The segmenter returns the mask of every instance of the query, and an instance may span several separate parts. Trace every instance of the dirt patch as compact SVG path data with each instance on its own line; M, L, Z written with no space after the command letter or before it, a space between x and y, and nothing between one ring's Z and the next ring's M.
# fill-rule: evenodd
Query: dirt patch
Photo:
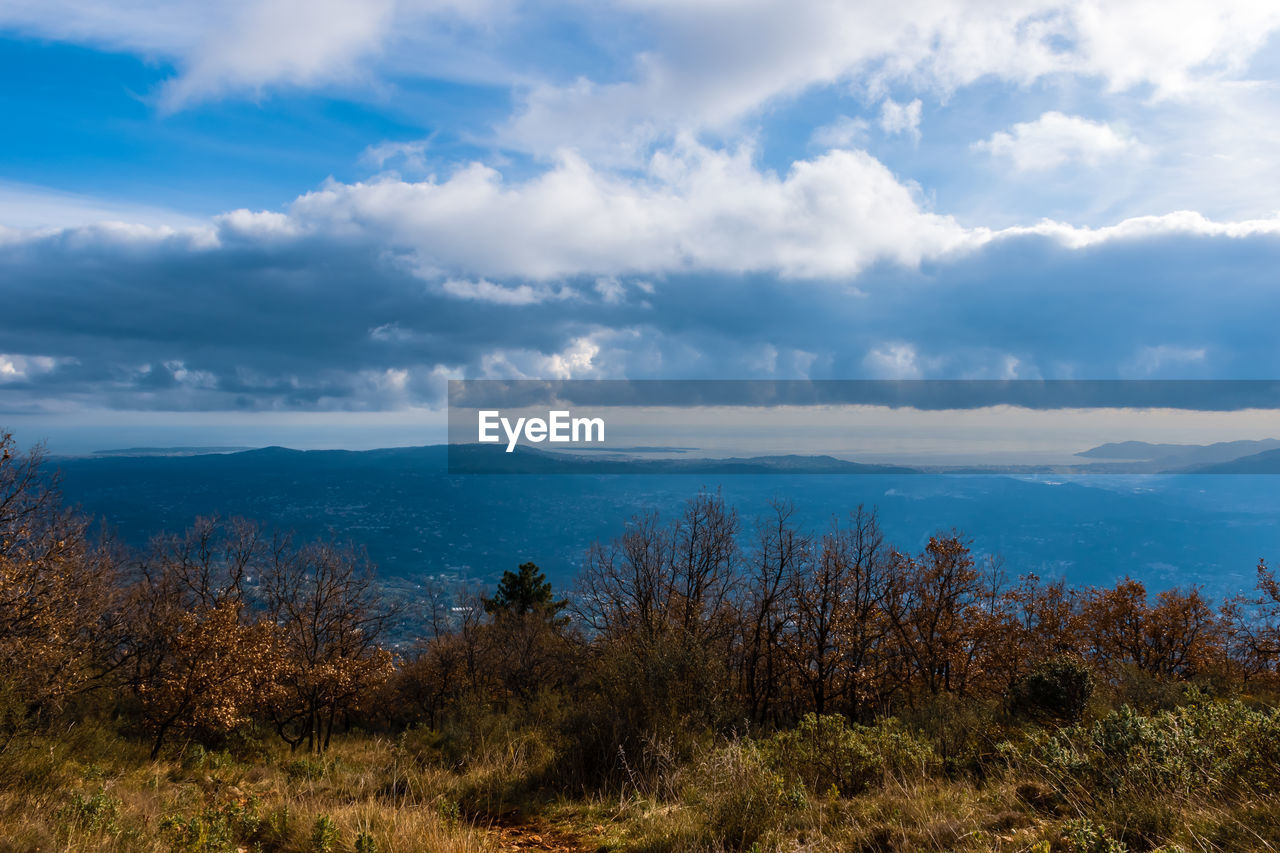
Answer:
M517 851L544 851L544 853L593 853L599 846L592 846L581 839L549 825L538 821L493 824L490 831L497 840L497 850L503 853L517 853Z

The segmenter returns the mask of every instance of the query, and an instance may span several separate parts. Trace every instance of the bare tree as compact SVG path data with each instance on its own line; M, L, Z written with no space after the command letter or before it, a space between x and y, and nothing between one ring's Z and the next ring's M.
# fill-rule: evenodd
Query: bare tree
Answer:
M780 695L786 662L783 641L789 618L787 611L787 583L792 579L801 563L807 561L812 543L793 523L794 504L776 500L770 503L770 513L756 523L756 544L748 559L749 571L743 586L740 621L743 635L740 669L741 688L749 718L760 725L771 718Z
M791 639L787 646L795 667L796 677L817 713L826 713L832 700L845 700L851 711L881 688L875 672L877 648L887 628L881 610L885 592L883 537L874 513L859 506L847 528L836 524L823 538L812 561L796 561L788 583L788 607L792 616Z
M272 549L272 559L263 572L260 586L267 620L276 627L284 663L269 710L280 736L294 748L305 741L310 751L327 750L337 716L360 705L391 675L393 656L379 645L380 636L391 614L376 592L372 569L366 558L349 546L315 542L293 551L286 540L279 540Z

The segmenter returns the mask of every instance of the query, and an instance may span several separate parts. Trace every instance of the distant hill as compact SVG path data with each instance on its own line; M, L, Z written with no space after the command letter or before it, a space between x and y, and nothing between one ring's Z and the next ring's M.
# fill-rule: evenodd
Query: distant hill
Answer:
M449 470L457 474L491 473L524 474L769 474L778 473L801 474L905 474L918 473L915 469L903 466L856 463L827 455L808 456L796 455L714 458L693 457L646 459L633 458L620 453L612 456L552 452L521 446L509 454L503 447L472 444L460 444L447 447Z
M1280 440L1275 439L1222 442L1206 445L1180 444L1156 444L1138 441L1130 441L1104 444L1075 454L1079 457L1113 463L1111 468L1119 472L1126 470L1133 473L1176 473L1224 463L1262 453L1280 449ZM1113 467L1124 464L1124 469Z
M92 455L97 457L108 456L125 456L129 457L150 456L185 456L209 454L223 454L247 451L253 449L246 446L180 446L176 447L139 447L101 450L93 451Z
M1250 455L1219 463L1188 468L1184 473L1207 474L1280 474L1280 448Z
M558 461L536 451L503 454L515 465L549 465L546 473L448 474L446 446L357 451L266 448L236 453L181 456L105 456L55 460L66 499L106 521L126 543L143 547L154 533L184 529L199 515L242 515L308 538L333 534L366 547L384 576L411 587L429 575L490 582L527 559L539 563L559 589L571 585L590 543L616 536L636 513L656 511L668 518L701 489L718 490L740 511L744 544L756 535L755 523L776 499L794 502L799 523L817 533L861 504L879 508L888 539L902 549L919 550L937 531L958 528L973 538L976 551L1003 555L1010 575L1031 572L1083 584L1108 584L1128 573L1158 588L1201 582L1211 594L1236 593L1250 585L1259 556L1280 557L1280 493L1266 477L1154 477L1137 484L1105 476L930 475L905 468L873 469L829 457L766 457L720 460L622 460L591 453L592 465L566 476Z

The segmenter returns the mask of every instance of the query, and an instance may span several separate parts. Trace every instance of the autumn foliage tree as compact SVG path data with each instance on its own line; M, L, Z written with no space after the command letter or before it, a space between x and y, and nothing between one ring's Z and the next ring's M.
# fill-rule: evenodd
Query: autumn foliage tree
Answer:
M0 749L22 722L58 711L69 698L102 684L104 675L112 668L120 618L116 558L107 544L91 542L88 519L64 508L55 481L42 470L44 458L40 448L22 454L10 433L0 433L0 705L0 718Z
M1198 590L1164 590L1151 603L1144 584L1130 578L1126 578L1111 589L1097 591L1084 603L1083 622L1090 627L1091 655L1098 664L1127 664L1150 676L1169 678L1193 676L1209 664L1218 641L1219 620Z
M886 605L887 614L900 653L909 666L916 684L927 694L964 693L970 689L981 664L981 632L974 627L985 615L981 606L987 595L969 548L959 535L933 536L919 557L898 553L894 555L893 581Z
M295 748L304 743L310 751L321 752L329 746L335 723L343 715L369 703L393 671L393 655L379 643L390 613L380 600L368 559L351 546L320 542L293 549L286 542L276 542L261 578L260 587L266 622L274 629L282 665L266 706L280 736Z
M257 526L241 520L200 519L181 535L157 537L148 558L138 567L138 577L129 594L130 627L125 653L129 662L128 683L139 704L141 716L153 736L152 755L158 755L169 735L175 731L225 733L246 722L261 704L277 676L281 664L274 625L254 620L246 602L246 583L263 565L267 547Z
M39 449L23 454L7 433L0 436L0 750L26 726L74 716L80 698L100 688L112 714L146 734L154 756L181 737L215 744L240 727L273 730L292 747L320 751L348 724L441 727L487 713L559 718L582 766L634 776L637 761L664 761L702 735L786 727L815 714L870 724L883 715L900 715L941 743L975 710L1053 726L1081 719L1100 691L1106 701L1177 702L1183 683L1261 690L1280 688L1280 583L1262 562L1255 596L1238 596L1216 611L1198 589L1168 589L1153 595L1136 579L1094 589L1025 575L1010 584L997 557L976 552L959 532L934 535L917 554L896 550L887 541L874 511L861 507L816 532L800 525L794 505L779 500L747 528L719 493L701 492L670 519L642 512L612 540L591 546L572 597L559 598L541 568L529 561L504 574L494 591L428 585L421 638L402 662L385 647L391 617L367 557L353 546L327 542L300 544L240 519L202 518L180 534L158 536L143 555L126 558L64 505Z

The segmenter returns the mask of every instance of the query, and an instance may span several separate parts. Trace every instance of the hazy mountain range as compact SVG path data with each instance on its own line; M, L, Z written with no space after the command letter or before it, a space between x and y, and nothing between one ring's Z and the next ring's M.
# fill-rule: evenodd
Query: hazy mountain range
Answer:
M1158 588L1197 582L1219 597L1250 586L1259 557L1280 558L1280 487L1268 476L1162 475L1019 476L980 474L931 475L906 468L876 469L823 457L765 457L688 465L688 460L598 460L578 473L447 474L445 446L361 451L299 451L275 447L243 452L119 455L55 459L67 499L106 520L124 541L142 546L157 531L179 529L201 514L242 515L310 537L332 533L365 545L386 576L409 585L429 576L488 581L525 560L537 561L559 587L570 583L590 542L617 535L631 516L650 509L668 515L700 489L720 489L742 514L744 543L772 498L794 501L800 521L817 532L861 503L878 508L889 539L902 549L919 549L933 532L957 527L973 538L976 550L1004 555L1009 572L1069 577L1074 583L1108 583L1128 573ZM1280 451L1267 451L1216 464L1219 469L1280 469ZM510 453L512 469L549 464L543 453Z

